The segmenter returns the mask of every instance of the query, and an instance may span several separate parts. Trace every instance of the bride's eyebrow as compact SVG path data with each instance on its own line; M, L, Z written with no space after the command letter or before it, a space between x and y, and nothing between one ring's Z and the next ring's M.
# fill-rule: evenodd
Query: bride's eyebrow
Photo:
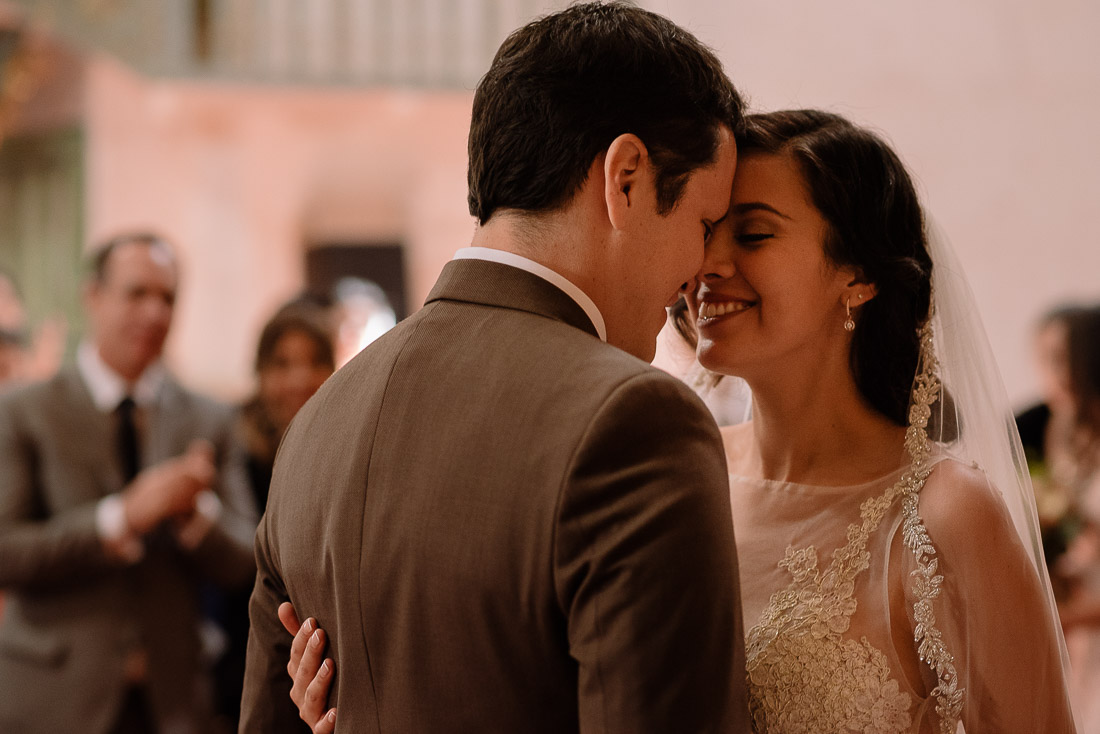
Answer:
M784 219L792 220L792 217L784 214L768 204L761 202L745 202L734 206L730 209L731 213L742 214L748 213L754 211L766 211L774 214Z

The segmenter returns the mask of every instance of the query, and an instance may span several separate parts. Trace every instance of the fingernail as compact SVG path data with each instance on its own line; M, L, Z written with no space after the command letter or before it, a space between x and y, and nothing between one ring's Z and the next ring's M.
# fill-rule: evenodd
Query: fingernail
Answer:
M336 709L331 709L326 716L327 720L331 723L334 723L336 719Z
M312 632L316 627L316 622L312 617L306 620L304 625L307 631L308 632Z
M320 630L316 630L313 634L310 639L310 646L320 646L321 642Z
M322 676L327 677L331 671L329 660L325 660L322 665L320 671Z

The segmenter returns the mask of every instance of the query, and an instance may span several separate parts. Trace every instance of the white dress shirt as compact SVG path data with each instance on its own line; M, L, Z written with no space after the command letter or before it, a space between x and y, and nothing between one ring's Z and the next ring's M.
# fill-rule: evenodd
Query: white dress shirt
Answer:
M530 259L511 252L489 248L472 246L458 250L452 259L476 259L500 263L527 271L547 281L564 292L582 308L595 327L601 340L606 341L606 327L603 317L596 305L586 293L562 275L543 265Z

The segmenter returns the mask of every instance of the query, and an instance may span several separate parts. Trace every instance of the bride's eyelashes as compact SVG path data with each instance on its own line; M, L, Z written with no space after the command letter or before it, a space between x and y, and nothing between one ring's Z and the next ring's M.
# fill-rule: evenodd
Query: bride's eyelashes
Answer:
M760 246L765 240L773 238L775 235L768 233L742 233L734 236L739 245L750 248Z

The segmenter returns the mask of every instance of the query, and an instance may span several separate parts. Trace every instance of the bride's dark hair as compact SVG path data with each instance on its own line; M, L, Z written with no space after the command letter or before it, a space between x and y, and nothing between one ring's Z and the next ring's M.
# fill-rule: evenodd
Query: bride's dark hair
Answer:
M798 162L813 203L829 225L823 246L827 257L836 265L857 268L863 281L875 284L876 296L858 309L851 353L851 368L860 392L872 407L899 425L907 425L909 397L920 354L919 330L929 315L932 265L927 246L923 214L913 182L899 158L879 136L835 114L814 110L795 110L749 115L737 135L738 156L754 153L789 154ZM678 330L691 342L696 339L680 303L672 313Z

